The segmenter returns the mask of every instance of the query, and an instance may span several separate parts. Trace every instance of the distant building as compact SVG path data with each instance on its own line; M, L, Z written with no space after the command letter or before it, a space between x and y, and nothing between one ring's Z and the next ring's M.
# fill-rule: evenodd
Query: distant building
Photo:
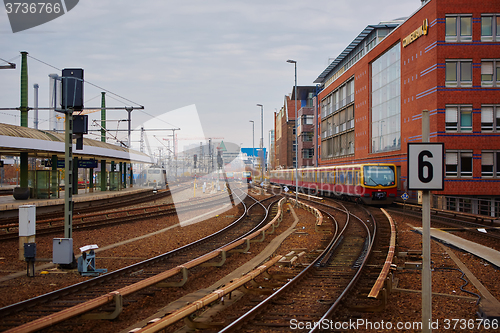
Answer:
M295 168L296 164L296 149L299 149L298 160L298 167L305 167L314 165L313 161L314 153L314 144L312 139L314 138L314 125L309 123L314 119L313 97L316 90L316 86L297 86L297 113L300 118L301 123L298 124L299 146L295 140L295 127L296 123L295 104L295 90L292 86L292 94L285 96L283 107L275 115L275 137L274 142L275 148L275 152L273 164L277 168L285 169L288 168Z

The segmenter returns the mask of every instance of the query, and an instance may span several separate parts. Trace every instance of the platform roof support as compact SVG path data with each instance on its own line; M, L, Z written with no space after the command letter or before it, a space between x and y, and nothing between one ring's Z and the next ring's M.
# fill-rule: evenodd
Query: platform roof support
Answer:
M22 54L21 68L21 99L20 103L21 121L20 125L23 127L28 127L28 76L27 57L28 53L24 51L20 53ZM20 152L20 188L28 188L28 152Z

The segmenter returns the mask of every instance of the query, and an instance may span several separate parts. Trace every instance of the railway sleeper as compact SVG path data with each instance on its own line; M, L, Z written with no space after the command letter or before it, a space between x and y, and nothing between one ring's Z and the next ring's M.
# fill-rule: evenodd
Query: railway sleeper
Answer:
M382 290L381 288L379 295L377 299L375 299L379 301L379 304L375 305L371 304L359 305L355 305L349 306L349 310L363 312L380 312L385 310L387 305L388 292L387 289L383 288ZM373 299L363 297L362 300L363 300L368 303L373 303Z
M121 294L117 292L114 292L113 301L114 299L114 304L115 306L114 311L110 312L92 313L85 314L81 317L84 319L99 320L104 320L102 319L109 320L116 319L123 309L123 299Z

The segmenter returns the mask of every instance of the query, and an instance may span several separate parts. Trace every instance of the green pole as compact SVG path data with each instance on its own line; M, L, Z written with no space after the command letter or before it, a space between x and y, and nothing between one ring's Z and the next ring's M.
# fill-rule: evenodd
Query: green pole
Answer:
M106 191L107 187L107 183L106 168L106 160L101 160L101 174L100 172L101 180L101 191Z
M73 124L73 118L72 111L65 109L65 179L65 215L64 234L64 238L72 238L72 226L73 204L72 195L73 197L73 187L75 186L73 176L73 159L72 146ZM73 252L72 248L70 252ZM76 188L78 185L76 183Z
M123 188L126 188L127 186L127 164L125 161L123 164Z
M28 76L27 57L28 53L24 51L20 53L22 54L21 70L21 102L20 106L21 116L21 127L28 127ZM20 188L28 188L28 152L20 152Z
M113 161L111 161L110 172L110 190L116 190L115 185L116 187L115 180L115 162Z
M123 186L123 163L121 162L119 162L119 179L118 190L121 190Z
M90 168L89 171L89 192L93 192L94 186L93 177L94 173L94 169L92 168Z
M73 161L73 194L78 194L79 185L78 182L78 164L79 159L78 157L74 157Z
M106 142L106 130L105 132L106 126L106 109L105 96L105 92L101 92L102 95L101 102L101 142Z
M133 168L131 162L130 165L130 187L133 187Z
M52 187L51 194L51 198L57 198L59 197L58 192L58 172L57 165L58 159L57 155L52 155L52 166L51 177Z

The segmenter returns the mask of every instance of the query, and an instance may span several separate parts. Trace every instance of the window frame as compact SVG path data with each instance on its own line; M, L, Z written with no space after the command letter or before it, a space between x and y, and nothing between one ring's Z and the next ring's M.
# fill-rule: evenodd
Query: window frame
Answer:
M495 87L500 86L500 60L498 59L482 59L481 64L481 87ZM492 74L483 74L484 68L485 70L485 64L487 63L491 63L492 67ZM484 80L483 77L485 75L491 75L491 80Z
M500 105L488 104L484 104L482 105L481 106L481 132L494 133L500 132ZM483 122L484 116L483 112L487 108L491 108L492 110L492 120L491 125L487 125L491 123L489 122ZM487 124L485 125L482 124Z
M446 150L445 155L445 178L473 178L473 150ZM470 170L464 171L464 159L469 157L470 161ZM453 172L448 170L448 166L453 166L451 165L456 165L456 171ZM456 164L449 163L452 159L456 160ZM456 159L452 158L451 154L456 154Z
M445 132L450 133L473 133L473 110L472 105L464 104L466 105L456 105L446 105L445 110ZM456 126L448 125L448 123L453 123L447 121L448 117L448 111L452 111L456 107ZM463 125L463 119L462 115L466 113L470 113L470 127Z
M500 151L496 150L482 150L481 153L481 177L484 178L499 178L500 176ZM486 158L485 154L492 154L491 163L492 164L486 164L485 162ZM491 171L487 171L485 170L485 166L491 166Z
M481 41L484 42L489 42L500 41L500 14L482 14L481 17ZM487 19L485 18L490 18L491 20L491 35L483 35L483 19Z
M445 42L453 43L472 42L473 30L473 26L472 21L473 19L472 14L450 14L445 16ZM461 19L469 19L470 35L462 35L462 30L464 27L465 22ZM455 19L454 30L455 28L455 34L448 34L448 19Z
M445 87L473 87L473 63L472 59L447 59L445 63ZM463 72L462 64L470 64L470 81L462 80ZM448 80L448 66L455 63L455 80Z

